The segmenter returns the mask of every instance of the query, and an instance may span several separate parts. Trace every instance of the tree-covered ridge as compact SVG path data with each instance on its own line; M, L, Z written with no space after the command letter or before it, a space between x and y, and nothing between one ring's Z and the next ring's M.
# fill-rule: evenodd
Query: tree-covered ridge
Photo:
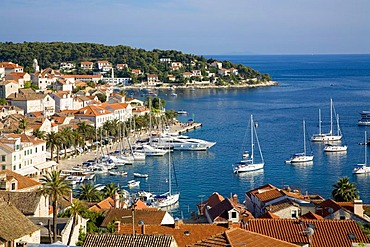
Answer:
M208 59L202 56L190 55L174 50L163 50L155 49L151 51L147 51L143 49L137 49L122 45L112 46L107 46L102 44L88 43L45 42L30 42L18 43L6 42L0 44L0 61L11 61L19 64L25 67L25 71L32 72L32 67L33 59L37 59L41 68L59 68L60 62L72 62L78 65L82 61L88 61L95 62L99 60L107 60L114 65L121 64L126 64L132 69L140 69L145 73L158 74L159 78L163 80L169 75L169 67L167 63L161 63L159 58L169 58L173 61L180 62L185 66L175 73L179 73L194 70L201 70L202 74L209 67L208 64L212 63L215 59ZM235 64L228 61L223 61L223 68L234 68L238 69L239 74L242 79L258 78L266 81L271 79L268 74L263 74L249 67L239 64Z

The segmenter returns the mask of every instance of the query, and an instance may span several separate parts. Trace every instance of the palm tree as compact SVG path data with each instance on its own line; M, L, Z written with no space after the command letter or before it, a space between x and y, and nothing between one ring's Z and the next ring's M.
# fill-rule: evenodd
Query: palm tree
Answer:
M23 130L24 134L28 126L28 122L26 118L22 118L21 120L20 118L19 124L19 128Z
M102 197L101 193L97 190L97 186L95 184L95 186L90 183L89 183L82 185L80 189L81 189L79 199L89 201L87 202L99 201L103 198Z
M74 152L75 156L77 153L77 147L82 147L80 146L84 147L85 145L85 144L82 134L81 135L77 129L74 129L72 132L72 142L75 149Z
M111 183L106 185L103 191L104 191L105 197L112 197L112 199L114 195L117 191L118 193L119 188L115 183L111 182Z
M57 217L58 203L61 198L68 196L71 192L71 188L66 180L66 176L61 176L61 171L52 171L52 172L45 175L39 180L42 184L41 191L44 195L48 195L49 196L51 201L52 201L53 213L53 241L56 242L57 240Z
M69 236L67 245L70 246L71 244L72 237L76 224L77 226L78 221L78 217L82 211L87 207L85 206L84 206L82 202L78 200L74 200L71 206L70 205L69 212L70 212L73 219L71 230Z
M64 149L64 158L68 157L67 156L67 148L70 148L73 144L73 133L71 129L69 128L63 128L61 132L59 132L62 139L62 143L61 143Z
M34 136L40 139L44 139L46 135L46 132L44 131L39 130L41 129L37 129L33 131L33 136Z
M359 198L358 190L353 182L349 182L349 178L347 177L343 177L338 180L336 184L333 185L334 189L332 192L332 197L333 197L335 201L342 202L349 202Z
M95 136L95 128L93 126L89 125L85 122L80 122L82 123L78 123L78 132L82 135L84 139L84 143L88 140L93 140Z
M50 148L51 158L52 161L53 159L54 149L55 147L58 143L58 138L57 133L52 131L53 132L47 133L46 137L45 135L46 144L47 148Z

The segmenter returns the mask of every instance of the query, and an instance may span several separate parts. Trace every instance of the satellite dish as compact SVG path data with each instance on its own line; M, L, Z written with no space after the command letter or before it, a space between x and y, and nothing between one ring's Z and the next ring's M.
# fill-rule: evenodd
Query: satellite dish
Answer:
M314 230L310 227L309 227L305 229L304 232L307 236L312 237L314 233Z
M334 211L333 208L329 207L328 210L328 211L331 215Z
M143 220L139 220L138 223L138 225L144 225L144 221Z

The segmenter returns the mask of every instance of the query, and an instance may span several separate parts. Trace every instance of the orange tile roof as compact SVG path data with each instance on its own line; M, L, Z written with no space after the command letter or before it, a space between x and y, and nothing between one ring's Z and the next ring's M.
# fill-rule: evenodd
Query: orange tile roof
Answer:
M126 109L128 105L127 103L110 103L106 102L101 105L101 106L105 108L106 109L110 109L108 108L115 110Z
M310 211L300 217L302 219L313 219L321 220L325 219L321 216Z
M84 61L80 63L83 65L92 65L93 63L94 62Z
M111 114L112 113L103 108L99 106L91 105L84 107L80 109L75 112L75 116L90 116L94 117L99 116Z
M227 228L223 226L212 224L180 224L177 228L172 226L164 226L146 225L143 226L136 226L135 231L141 235L144 227L145 234L166 234L173 235L179 247L189 246L196 243L201 240L215 235L224 232ZM121 231L118 233L125 234L132 234L132 225L126 225L126 227L121 227Z
M312 220L298 219L300 220L292 219L252 219L247 222L246 226L246 230L252 231L261 234L265 235L285 241L302 245L311 243L310 246L315 247L322 247L352 246L352 242L359 243L361 242L366 243L370 243L370 240L365 233L364 234L355 221L351 220ZM309 227L314 228L312 237L311 238L311 242L305 230ZM349 239L352 233L355 239L353 240Z
M109 197L89 208L89 210L97 212L100 212L105 211L111 209L114 205L114 200L110 197Z
M19 174L7 169L7 170L0 171L0 174L6 174L7 177L14 177L18 182L18 189L20 190L33 187L37 187L36 188L42 184L32 179Z
M278 188L270 184L265 184L267 185L264 185L254 189L247 192L246 193L250 198L250 194L254 194L261 193L265 191L274 190L272 189L276 189Z
M198 242L192 246L206 247L227 246L232 246L261 247L288 247L299 246L294 244L280 240L272 238L271 237L237 228L232 228L234 229L226 230L224 233L218 234L207 239Z
M336 203L338 202L336 202L331 199L328 199L323 202L317 205L316 210L316 214L317 214L325 218L327 216L341 209L341 206ZM329 208L330 209L334 210L331 212L329 212Z
M277 189L272 190L268 191L267 191L260 193L255 194L258 199L262 202L265 203L280 197L284 196L285 194L281 191Z
M258 217L259 218L273 219L276 218L274 219L281 218L275 214L270 212L267 212L263 214Z
M154 210L147 210L143 209L141 210L136 210L134 211L134 215L135 219L141 220L145 222L145 225L156 225L160 226L161 225L166 213L166 211L158 210L160 209ZM107 213L106 216L101 225L102 227L106 227L107 225L113 221L117 220L121 221L121 224L131 224L132 227L132 213L133 213L131 209L126 209L118 208L120 209L115 208L111 208Z

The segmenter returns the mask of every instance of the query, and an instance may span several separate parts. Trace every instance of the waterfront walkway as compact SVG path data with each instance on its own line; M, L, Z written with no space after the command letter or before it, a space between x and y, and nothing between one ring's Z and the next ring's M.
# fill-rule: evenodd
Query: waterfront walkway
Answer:
M63 155L60 156L59 165L58 163L57 168L58 170L62 170L71 169L72 167L82 163L83 162L91 159L95 159L97 156L96 150L94 150L88 153L86 152L75 157L71 156L65 159L63 158L65 156ZM178 122L170 126L170 127L169 133L173 133L180 134L199 128L203 125L200 123L189 122L183 123ZM142 139L148 138L148 133L137 133L133 138L133 142L135 142ZM108 144L108 145L107 149L113 151L119 146L119 143L115 143L113 144ZM127 143L124 148L129 148Z

